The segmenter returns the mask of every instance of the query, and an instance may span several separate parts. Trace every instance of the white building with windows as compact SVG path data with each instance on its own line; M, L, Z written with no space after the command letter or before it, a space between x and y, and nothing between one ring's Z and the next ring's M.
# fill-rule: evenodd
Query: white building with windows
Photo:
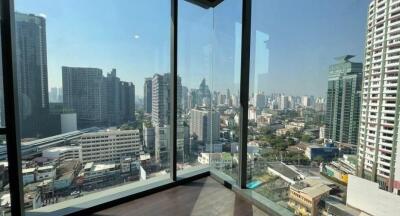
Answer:
M103 131L83 134L79 140L80 146L82 150L82 159L83 163L94 162L104 163L111 162L120 163L120 161L126 158L138 158L140 154L141 149L141 145L140 136L139 130L106 130L108 131Z
M400 154L395 150L400 148L400 143L396 138L399 131L398 120L396 117L399 113L398 88L400 56L400 1L378 0L374 0L369 4L365 51L365 59L363 73L363 81L361 105L361 116L359 129L358 148L358 175L366 179L379 183L380 188L385 190L392 191L397 194L400 192Z

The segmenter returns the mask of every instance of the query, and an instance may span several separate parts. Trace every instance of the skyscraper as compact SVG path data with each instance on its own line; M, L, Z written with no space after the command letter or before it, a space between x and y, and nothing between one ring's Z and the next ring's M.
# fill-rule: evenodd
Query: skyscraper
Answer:
M122 116L120 112L121 108L121 85L120 80L116 75L116 69L112 69L112 70L105 78L106 91L107 111L107 122L109 126L114 126L120 124L122 119L121 118Z
M375 0L370 3L368 14L368 27L366 35L364 74L362 93L361 116L359 136L358 157L358 175L373 181L378 182L381 188L399 194L400 192L400 154L396 151L400 148L398 139L399 127L398 123L399 107L398 93L399 85L399 67L400 55L398 51L400 46L400 41L395 39L398 34L398 29L393 26L400 21L398 18L394 19L391 11L398 6L398 2L392 1L381 1Z
M278 107L282 110L284 110L289 108L289 97L287 96L282 95L280 98L280 107Z
M190 131L190 134L197 137L197 140L205 144L211 143L219 140L220 122L220 117L219 112L209 110L201 108L191 109Z
M120 104L121 102L120 109L120 113L121 123L125 123L130 121L134 121L135 119L135 85L131 82L127 82L121 81L120 84Z
M257 109L263 109L265 107L266 103L266 98L264 94L265 93L257 93L255 97L255 104Z
M62 66L63 100L64 108L72 110L77 113L78 124L78 128L81 128L95 126L103 126L107 121L106 85L102 74L102 70L97 68L71 67Z
M16 47L16 70L19 104L20 108L21 132L21 136L24 137L36 136L46 132L46 124L37 125L38 122L48 122L44 121L48 116L49 103L48 88L47 53L46 32L46 21L44 17L31 14L26 14L15 12L15 19Z
M144 89L144 112L148 114L151 114L152 112L152 78L145 78Z
M362 75L362 63L356 63L349 61L353 56L349 55L336 58L338 62L329 67L328 81L327 98L325 117L325 137L334 141L356 145L358 136L359 115L361 83Z
M153 126L160 126L169 125L171 121L170 110L171 93L170 80L170 74L158 75L160 74L154 74L152 81L152 122ZM178 76L177 83L177 104L181 104L182 92L181 78ZM181 106L177 106L179 114L181 110Z
M157 127L158 126L163 126L167 124L169 125L170 119L170 115L169 110L170 106L169 101L170 95L169 74L161 75L157 74L153 76L152 83L152 122L153 126Z
M162 75L158 74L155 74L152 79L152 115L151 122L154 128L155 132L155 160L160 163L161 167L166 167L168 164L168 158L169 152L168 150L170 142L170 126L172 118L171 114L170 105L171 99L170 74L166 74ZM184 143L183 136L183 125L180 124L179 118L178 117L177 128L177 151L183 152L183 147ZM179 117L182 111L182 107L180 106L182 97L182 90L181 79L179 76L177 79L177 113L173 113Z

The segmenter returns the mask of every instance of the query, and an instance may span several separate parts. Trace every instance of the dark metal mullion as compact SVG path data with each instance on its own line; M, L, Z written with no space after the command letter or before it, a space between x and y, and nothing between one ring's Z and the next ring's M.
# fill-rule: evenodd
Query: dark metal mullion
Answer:
M171 48L170 53L171 51L170 59L171 57L170 85L171 93L172 97L170 101L170 114L171 118L170 137L170 175L172 180L176 182L177 176L177 171L176 167L177 157L177 119L178 115L177 108L178 104L177 103L177 70L177 40L178 34L177 36L178 24L178 0L171 0L171 45L170 43Z
M16 73L15 67L14 32L14 0L1 0L1 36L2 58L4 94L5 114L5 123L7 130L6 129L7 147L9 176L10 182L9 180L11 199L11 211L12 215L25 215L24 209L23 188L22 180L21 157L20 145L19 124L18 97Z
M249 92L249 82L250 60L251 26L251 0L242 0L243 3L242 8L242 33L241 56L241 68L240 91L240 106L241 104L240 123L239 125L240 129L239 156L239 184L242 189L246 188L247 174L247 146L248 124L248 114Z

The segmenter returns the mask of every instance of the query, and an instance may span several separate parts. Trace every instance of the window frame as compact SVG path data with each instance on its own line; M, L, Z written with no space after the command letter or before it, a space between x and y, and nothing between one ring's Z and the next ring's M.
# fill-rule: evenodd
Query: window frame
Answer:
M9 178L14 180L10 181L11 211L11 215L26 215L24 207L24 192L23 187L21 143L20 135L18 95L16 73L15 35L14 0L3 0L0 2L1 44L1 52L3 75L4 95L5 117L5 127L0 129L0 135L5 135L7 142L7 150L9 166ZM171 91L172 96L170 105L172 118L170 134L170 165L169 163L170 175L169 180L162 184L142 191L136 192L121 198L108 201L98 205L84 209L79 209L71 214L77 214L91 211L91 212L109 207L171 187L194 180L217 172L209 168L203 168L188 174L181 175L177 180L177 144L176 140L177 136L177 86L178 42L178 0L170 0L171 7L170 30L171 35L170 42L171 52L170 54L171 62L170 66L172 79L170 79ZM246 189L247 153L247 137L249 89L250 59L251 31L251 14L252 0L242 0L242 28L240 90L240 117L239 164L239 179L238 188Z

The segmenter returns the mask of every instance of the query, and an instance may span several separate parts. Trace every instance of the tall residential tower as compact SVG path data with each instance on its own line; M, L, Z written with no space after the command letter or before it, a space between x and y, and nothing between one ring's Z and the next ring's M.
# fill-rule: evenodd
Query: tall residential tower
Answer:
M399 194L400 192L400 154L396 152L400 147L398 137L400 127L398 118L400 109L400 100L398 100L399 83L400 47L400 34L399 30L400 24L400 5L398 1L382 0L374 0L369 4L365 51L365 60L363 78L361 115L359 136L358 159L358 175L362 177L379 183L381 188Z
M21 128L21 137L35 137L46 132L47 119L49 106L48 83L47 58L46 31L46 19L42 16L38 16L31 14L26 14L15 12L15 19L16 47L16 72L20 112ZM38 125L38 122L46 122L45 124Z
M348 55L336 58L338 62L329 67L328 82L327 97L325 117L325 137L341 143L346 143L356 145L358 136L359 115L362 72L362 63L355 63L348 60L354 56Z

